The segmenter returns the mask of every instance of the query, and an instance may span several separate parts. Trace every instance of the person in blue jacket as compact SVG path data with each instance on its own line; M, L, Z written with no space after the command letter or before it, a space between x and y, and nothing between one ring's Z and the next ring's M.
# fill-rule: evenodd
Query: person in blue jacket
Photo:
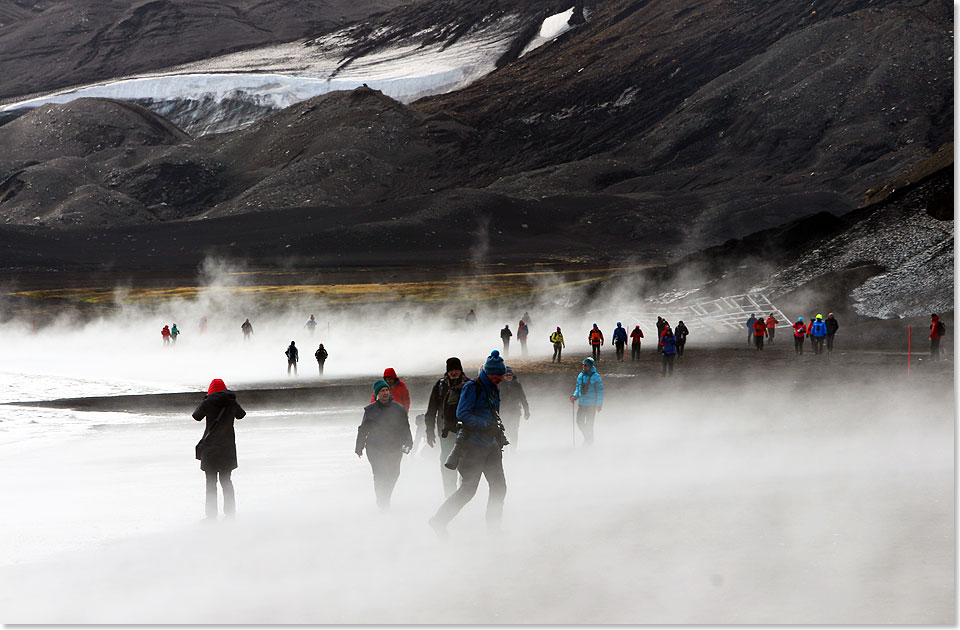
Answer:
M669 370L669 376L672 376L675 358L678 350L678 339L669 326L665 328L660 340L662 345L661 374L662 377L667 376Z
M594 440L594 433L593 426L596 413L602 411L604 391L601 377L595 367L593 358L585 358L582 363L582 372L578 374L576 388L570 398L571 402L579 401L576 422L583 435L585 445L591 445Z
M817 314L815 319L812 325L810 334L815 354L823 354L823 347L827 334L827 328L826 324L823 320L822 314Z
M748 331L748 345L754 345L754 325L757 319L755 313L751 313L751 315L746 322L746 327Z
M628 338L627 333L621 322L617 322L617 326L613 334L613 343L615 344L617 360L622 362L624 360L625 348Z
M474 496L478 488L481 475L486 478L489 488L486 518L488 528L494 531L498 530L501 522L506 489L506 485L502 462L502 449L505 442L499 417L500 401L499 385L507 369L498 350L492 350L475 380L469 381L463 386L456 412L457 418L461 425L457 441L463 439L458 469L461 476L460 487L447 498L429 522L438 535L445 536L447 525Z

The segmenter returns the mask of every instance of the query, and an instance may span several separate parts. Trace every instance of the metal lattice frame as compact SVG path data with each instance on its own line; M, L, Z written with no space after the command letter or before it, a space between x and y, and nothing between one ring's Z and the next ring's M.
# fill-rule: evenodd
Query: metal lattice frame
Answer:
M772 312L778 321L777 328L791 327L793 322L763 294L744 294L740 295L729 296L708 300L702 300L685 307L705 325L738 330L743 329L750 314L755 313L765 316Z

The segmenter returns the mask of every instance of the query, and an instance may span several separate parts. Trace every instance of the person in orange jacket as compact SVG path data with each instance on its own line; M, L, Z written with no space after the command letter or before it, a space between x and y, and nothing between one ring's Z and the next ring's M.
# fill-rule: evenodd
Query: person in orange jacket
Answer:
M775 333L775 328L779 321L775 318L773 312L766 318L766 324L767 338L768 342L772 344L774 339Z
M411 404L409 391L404 382L399 379L394 368L386 368L383 373L383 379L389 386L393 401L401 404L408 413ZM375 402L376 398L375 392L371 397L370 403Z
M792 326L794 332L795 354L803 355L803 350L804 338L807 333L807 326L804 324L802 316L797 318L796 322Z
M588 334L588 343L590 344L592 351L592 356L594 361L598 361L600 356L600 348L604 342L603 334L598 327L596 323L594 323L592 328Z
M759 351L763 350L764 340L766 332L766 324L762 316L755 320L753 327L754 331L755 350Z

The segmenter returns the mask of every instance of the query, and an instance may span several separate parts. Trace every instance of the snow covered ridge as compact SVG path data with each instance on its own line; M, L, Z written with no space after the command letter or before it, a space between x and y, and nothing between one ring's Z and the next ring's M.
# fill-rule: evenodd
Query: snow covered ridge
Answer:
M427 47L414 43L397 45L353 60L345 67L339 66L349 45L354 42L348 29L317 40L305 40L235 53L158 72L64 90L40 97L8 104L0 110L6 112L30 109L49 103L64 103L83 97L107 98L135 102L165 117L194 136L229 131L243 127L272 112L332 91L353 89L365 84L403 103L408 103L423 97L460 89L493 71L497 60L509 47L522 25L518 16L507 16L480 26L447 48L441 42ZM525 48L524 53L551 41L569 29L567 23L573 8L544 20L539 35Z

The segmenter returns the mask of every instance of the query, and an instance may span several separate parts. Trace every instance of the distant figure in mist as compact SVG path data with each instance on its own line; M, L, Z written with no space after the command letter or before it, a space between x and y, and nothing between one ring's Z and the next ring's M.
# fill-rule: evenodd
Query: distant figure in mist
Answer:
M598 361L600 357L600 349L604 342L604 337L602 332L598 327L596 323L594 323L592 328L588 334L588 342L591 347L594 361Z
M828 353L832 353L834 340L834 337L839 328L839 324L833 313L831 311L825 321L827 329L826 344Z
M245 341L249 340L249 338L253 333L253 327L248 317L241 326L241 329L243 333Z
M175 322L170 329L170 333L171 343L175 344L180 333L179 328L178 330L177 326Z
M930 357L932 361L940 361L940 339L946 334L946 328L938 314L931 314L931 321L929 338L931 343L930 352Z
M466 325L471 325L476 324L477 320L477 316L472 308L465 318Z
M291 341L289 347L284 351L287 358L287 372L289 376L292 367L295 376L297 374L297 365L299 358L299 353L294 341Z
M803 317L799 316L792 327L794 331L795 354L799 355L803 355L803 346L806 333L806 326L803 321Z
M463 372L461 360L457 357L451 357L446 360L446 367L444 375L432 388L425 416L426 441L429 447L433 447L437 438L436 433L439 428L440 450L440 468L445 498L456 492L458 472L447 468L443 465L455 445L458 422L456 412L463 386L469 380Z
M765 322L766 326L767 341L771 344L773 343L776 329L775 327L780 322L775 317L773 312L767 318Z
M308 320L304 323L304 328L307 329L308 333L312 336L317 326L317 323L313 314L311 314Z
M522 386L511 367L507 366L503 380L499 386L501 398L500 414L506 434L511 446L510 450L517 449L521 410L522 406L524 420L529 420L530 414L529 405Z
M766 324L763 318L755 318L753 326L755 349L757 351L762 351L764 347L764 339L766 335Z
M562 351L565 345L561 329L558 325L555 332L550 335L549 340L553 345L553 358L551 362L561 363Z
M170 342L171 334L170 329L168 325L164 325L161 331L161 334L164 346L168 345Z
M668 325L664 330L664 332L660 339L661 353L661 377L672 376L673 372L675 358L678 352L678 341L676 336Z
M460 449L460 457L457 466L461 476L460 487L449 496L429 521L430 525L439 536L446 536L446 526L474 496L478 488L481 475L486 478L489 488L486 516L487 528L493 532L499 531L506 491L506 485L502 462L502 449L506 441L499 418L500 402L499 386L507 369L498 351L493 350L485 361L476 379L467 382L463 387L456 413L460 425L457 441Z
M644 337L643 333L639 325L636 325L634 330L630 333L631 343L631 361L635 361L639 360L641 345L641 341Z
M207 394L191 416L197 421L206 418L205 430L201 439L196 446L196 456L200 461L200 467L206 477L206 519L216 519L218 514L217 483L218 475L223 495L223 513L228 517L232 517L236 510L234 487L231 478L232 471L238 467L234 420L244 418L246 413L236 400L236 394L227 389L222 379L213 379L209 385Z
M405 411L409 412L411 401L410 394L408 389L404 382L399 379L394 368L386 368L383 373L383 380L387 382L391 390L393 400L400 404L404 407ZM371 397L371 402L375 402L375 395Z
M756 323L756 319L755 313L751 313L750 319L749 317L746 322L746 326L748 331L748 345L755 344L754 338L755 332L754 324Z
M528 326L532 324L532 320L528 312L526 311L525 311L522 317L522 321L524 321Z
M318 348L315 352L315 357L318 363L319 370L319 374L322 378L324 371L324 366L325 362L328 357L328 351L324 347L324 346L321 342Z
M521 345L522 356L528 356L527 345L526 345L529 332L529 328L525 320L521 319L518 326L517 333L517 338Z
M602 411L604 391L601 376L596 370L593 358L585 358L581 365L581 371L577 378L575 390L570 397L571 403L579 401L576 417L576 423L583 436L585 445L591 445L594 441L594 423L597 412Z
M682 358L687 337L690 334L688 329L682 320L679 320L678 324L674 331L677 342L677 357Z
M823 320L822 314L817 314L813 322L810 330L810 334L815 354L819 355L823 355L824 344L827 334L827 328L826 324Z
M199 333L205 333L207 329L207 323L208 319L205 315L200 318L198 323Z
M621 322L618 322L613 334L613 342L615 346L617 360L621 362L624 360L625 353L625 349L628 337L627 333Z
M503 349L503 353L505 357L509 355L510 340L513 335L509 328L509 324L505 324L504 328L500 332L500 337L502 341L504 350Z
M365 407L361 424L358 428L355 450L356 456L361 457L365 448L372 469L377 506L382 510L389 508L392 494L399 476L402 454L410 452L413 443L406 409L393 400L388 383L381 378L373 384L374 400Z

